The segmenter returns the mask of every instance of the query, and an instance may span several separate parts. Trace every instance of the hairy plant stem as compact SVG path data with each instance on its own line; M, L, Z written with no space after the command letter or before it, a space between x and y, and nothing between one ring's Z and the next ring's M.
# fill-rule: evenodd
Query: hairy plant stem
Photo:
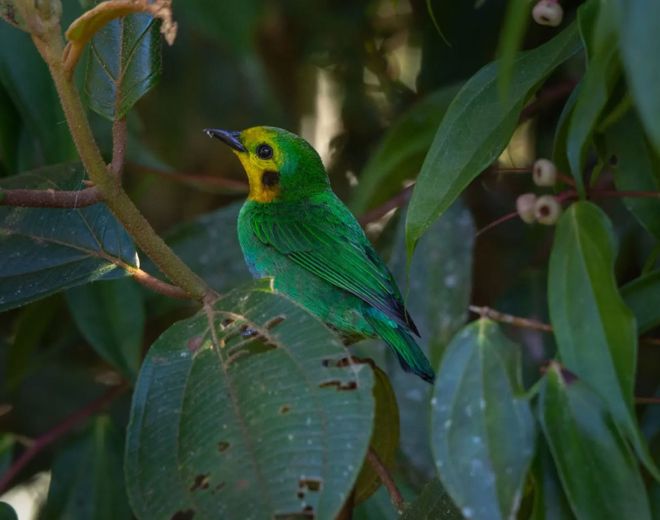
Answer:
M211 292L204 282L188 268L185 264L156 233L150 224L133 203L121 186L117 175L110 174L97 146L88 121L78 92L73 82L64 69L62 58L64 46L59 25L42 33L32 35L34 43L48 66L61 102L70 131L82 162L90 178L111 211L123 225L138 245L173 283L185 291L190 297L200 301L204 300Z

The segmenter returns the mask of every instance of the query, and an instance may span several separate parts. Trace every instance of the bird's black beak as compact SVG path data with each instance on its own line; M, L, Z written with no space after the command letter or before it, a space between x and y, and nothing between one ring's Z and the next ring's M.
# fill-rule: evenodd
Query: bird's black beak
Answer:
M233 149L240 152L245 152L247 151L245 147L241 142L239 138L241 133L237 131L231 131L219 129L214 129L211 128L203 130L209 137L216 138L222 141Z

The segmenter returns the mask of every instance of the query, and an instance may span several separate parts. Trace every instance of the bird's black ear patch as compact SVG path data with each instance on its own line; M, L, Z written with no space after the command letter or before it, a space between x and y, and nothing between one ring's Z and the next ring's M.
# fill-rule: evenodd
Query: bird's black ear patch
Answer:
M263 172L262 177L262 184L266 187L273 187L279 184L280 176L279 172L267 170Z

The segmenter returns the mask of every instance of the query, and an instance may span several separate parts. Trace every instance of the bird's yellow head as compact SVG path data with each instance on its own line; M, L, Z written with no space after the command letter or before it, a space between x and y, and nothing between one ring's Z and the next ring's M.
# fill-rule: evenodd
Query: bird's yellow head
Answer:
M229 145L240 160L247 174L250 188L248 199L261 203L300 200L330 188L328 178L317 152L305 140L294 134L280 128L260 126L250 128L239 132L216 129L205 129L208 136L217 138Z

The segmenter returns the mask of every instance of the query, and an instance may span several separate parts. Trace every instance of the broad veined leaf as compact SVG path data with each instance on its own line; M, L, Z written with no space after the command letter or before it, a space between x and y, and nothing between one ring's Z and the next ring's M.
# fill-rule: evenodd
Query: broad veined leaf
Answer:
M419 496L404 511L401 520L463 520L464 517L459 510L454 504L442 485L438 478L433 478L422 490Z
M215 303L212 310L213 331L209 331L209 315L204 312L171 326L152 346L142 367L134 395L127 440L126 467L129 495L134 513L140 518L169 519L178 514L198 519L235 518L269 519L303 515L334 519L349 495L363 462L371 438L374 415L373 374L368 364L349 363L345 347L321 322L287 299L262 286L234 291Z
M91 42L85 81L85 91L90 108L107 119L114 120L123 118L136 102L158 83L161 73L161 44L159 30L160 21L148 14L138 13L111 20L95 34Z
M54 461L48 497L43 514L44 518L83 518L93 520L109 520L130 518L131 514L125 490L122 464L123 436L106 415L95 419L82 435L59 451Z
M632 2L627 2L625 13L619 18L619 25L621 36L621 42L620 46L625 70L632 94L638 109L638 112L656 152L660 155L660 98L657 94L657 86L660 82L660 69L657 65L658 56L660 56L660 34L658 30L657 22L660 18L660 3L655 0L636 0Z
M651 519L648 500L636 458L612 420L603 400L589 388L587 384L562 370L557 363L552 363L541 386L539 409L540 421L558 470L562 484L573 512L578 519Z
M521 395L519 347L505 337L495 322L482 319L468 325L456 335L448 347L439 369L433 394L431 417L431 441L436 465L443 485L465 517L486 520L507 519L514 517L520 504L526 473L534 455L535 431L534 421L528 401Z
M434 223L418 244L417 253L412 259L408 278L406 276L405 232L403 215L398 221L389 265L405 296L406 305L421 333L419 343L429 357L432 366L437 367L445 348L454 334L463 326L467 318L466 312L472 288L472 260L475 230L473 220L466 206L459 200L440 218ZM407 462L405 466L410 481L420 487L436 475L429 441L429 430L428 409L433 388L425 382L402 371L395 355L387 348L385 354L387 370L399 404L401 424L401 450Z
M436 218L442 214L477 175L497 158L509 141L516 127L520 113L525 103L539 85L550 73L579 49L579 40L576 28L573 23L549 42L535 49L519 54L514 63L510 89L505 100L501 100L497 87L497 62L487 65L468 81L455 98L442 121L423 164L412 197L407 216L406 229L407 252L410 257L418 240Z
M639 335L645 333L660 325L660 270L656 270L640 277L628 283L621 288L621 294L626 304L632 311L636 318Z
M16 307L56 292L94 280L117 278L126 275L126 270L119 266L138 266L138 257L134 246L126 231L102 203L84 208L70 209L0 207L0 311ZM19 188L83 189L84 172L79 165L61 165L42 169L1 180L0 188Z
M66 293L68 305L78 329L97 353L129 379L136 379L141 357L145 315L143 296L135 281L129 278L89 284L71 289Z
M548 292L550 316L562 362L601 395L607 402L613 416L634 445L640 457L651 471L655 470L635 420L632 407L637 348L637 334L634 316L623 300L617 288L614 272L615 248L613 231L607 216L596 206L589 202L579 202L570 206L559 220L549 265Z
M401 116L389 129L365 166L359 177L359 185L354 191L351 207L355 213L360 214L372 207L377 206L401 190L404 181L416 177L435 134L447 108L458 91L458 84L441 88L422 99Z
M605 133L605 143L608 155L605 160L612 158L611 167L617 189L624 191L639 191L660 192L660 158L647 140L636 114L631 110L625 116L609 127ZM660 197L656 198L623 198L624 204L650 234L660 241Z

